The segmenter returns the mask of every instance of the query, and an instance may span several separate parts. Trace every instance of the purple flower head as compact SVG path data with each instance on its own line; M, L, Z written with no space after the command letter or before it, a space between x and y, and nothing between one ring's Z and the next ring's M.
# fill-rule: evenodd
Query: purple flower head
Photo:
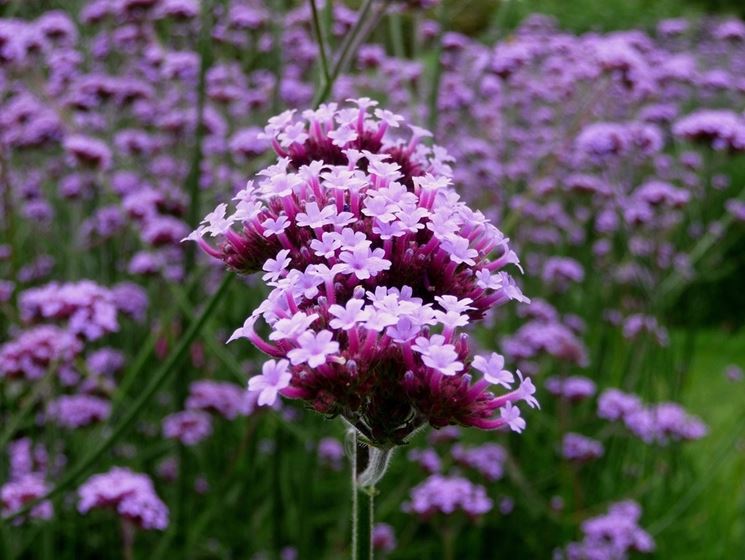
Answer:
M382 444L400 443L424 422L437 427L458 424L488 429L525 427L516 405L521 400L534 404L529 381L501 397L493 393L494 383L511 390L515 377L501 367L480 364L484 379L469 371L468 336L461 331L490 310L511 300L528 301L504 267L520 264L507 239L480 213L469 209L451 188L452 159L442 148L421 143L430 133L416 127L404 127L401 117L385 111L369 111L377 103L363 97L342 108L332 103L298 116L293 110L271 118L263 134L280 157L235 197L235 212L221 205L190 235L206 252L241 273L262 271L273 292L230 338L245 338L273 358L249 384L249 391L259 395L259 404L273 404L278 395L304 400L323 415L342 415L370 440ZM258 335L258 324L269 326L268 340Z
M60 396L49 404L47 411L48 419L62 427L70 429L75 429L87 426L91 424L105 421L111 413L111 403L107 400L89 395L80 394Z
M191 383L185 406L190 410L201 410L216 413L229 420L233 420L240 415L249 415L245 392L242 388L232 383L207 380L201 380Z
M425 449L411 449L407 455L407 458L411 461L419 465L423 470L429 474L432 474L441 472L442 466L440 457L435 450L431 448Z
M9 481L0 487L0 515L6 517L22 509L28 504L45 495L49 491L49 487L41 475L34 474L27 474L15 480ZM49 500L41 502L32 508L30 512L24 517L16 518L15 524L23 523L27 518L47 520L53 516L53 506Z
M501 479L504 474L504 464L507 459L507 452L501 445L492 443L487 443L480 446L474 447L467 447L459 444L454 445L451 451L454 459L460 464L476 471L482 475L487 481L492 482Z
M671 440L682 441L699 439L705 436L708 431L706 424L699 418L689 414L677 403L665 402L654 405L644 405L637 396L626 394L616 389L608 389L600 395L598 402L598 416L609 421L622 421L632 434L638 437L646 443L657 443L663 445Z
M409 501L403 504L402 509L425 520L429 519L439 514L447 516L462 512L471 518L477 518L489 512L493 506L493 502L487 495L485 488L459 476L445 476L437 474L431 476L419 485L411 489Z
M97 169L106 169L110 166L111 160L111 152L108 146L102 141L97 139L79 135L75 135L65 139L64 143L64 147L67 153L72 157L75 162L84 167L89 167Z
M651 536L638 525L641 514L641 507L635 502L628 500L612 504L609 508L607 513L587 520L581 526L584 537L581 542L570 543L566 548L566 559L571 560L590 560L594 559L623 560L629 557L631 552L650 553L655 549L655 543Z
M341 470L344 457L344 447L340 441L331 437L327 437L320 440L317 451L318 457L320 463L327 466L333 470L337 471Z
M121 516L133 522L143 529L165 530L168 525L168 508L160 499L155 492L151 479L146 475L133 472L127 468L115 467L108 472L91 476L78 490L78 510L82 515L93 509L103 508L112 509Z
M87 340L95 340L107 334L119 330L117 306L111 291L88 280L78 282L61 284L54 282L41 287L27 289L19 295L19 306L22 319L26 321L41 320L66 321L69 331Z
M10 341L0 345L0 378L24 378L30 380L40 379L53 368L72 363L74 359L83 349L82 343L72 334L55 326L43 325L22 332L19 336Z
M212 434L212 424L211 417L205 412L197 410L186 410L169 415L164 418L162 423L163 435L169 439L176 439L185 445L191 446L195 445L208 437Z
M712 109L700 109L676 121L672 130L674 135L689 140L709 144L714 150L724 150L741 151L745 150L745 118L732 111Z
M602 456L604 452L603 446L599 441L574 433L568 433L563 437L561 452L563 457L570 461L577 462L587 462L598 458Z
M386 523L376 523L373 528L372 539L373 549L377 552L385 554L391 552L396 549L397 543L394 530L392 526Z
M596 390L596 385L591 379L579 376L571 376L566 378L556 377L551 377L546 379L545 385L547 389L552 395L562 397L570 401L576 402L584 400L593 396Z

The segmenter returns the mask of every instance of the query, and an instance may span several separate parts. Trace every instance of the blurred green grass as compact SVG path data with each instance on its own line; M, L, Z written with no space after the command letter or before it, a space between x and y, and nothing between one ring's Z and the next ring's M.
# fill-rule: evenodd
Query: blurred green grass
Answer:
M686 449L695 473L695 483L682 494L661 519L652 521L651 529L661 531L656 535L659 558L692 559L742 558L745 547L745 409L745 381L734 382L727 379L723 370L732 363L745 368L745 329L735 333L712 329L699 332L694 341L693 358L685 382L682 400L691 412L699 415L709 424L709 436Z

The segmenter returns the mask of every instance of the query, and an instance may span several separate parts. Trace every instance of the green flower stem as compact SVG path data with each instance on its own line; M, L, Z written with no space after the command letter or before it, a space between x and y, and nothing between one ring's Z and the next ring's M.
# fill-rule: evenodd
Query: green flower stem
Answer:
M356 547L353 558L356 560L372 560L374 557L372 535L374 520L374 499L376 492L375 486L361 487L358 486L356 505L357 530Z
M316 0L309 0L311 8L312 14L313 28L315 33L319 51L321 65L322 79L324 84L330 80L330 72L326 55L327 49L324 36L321 25Z

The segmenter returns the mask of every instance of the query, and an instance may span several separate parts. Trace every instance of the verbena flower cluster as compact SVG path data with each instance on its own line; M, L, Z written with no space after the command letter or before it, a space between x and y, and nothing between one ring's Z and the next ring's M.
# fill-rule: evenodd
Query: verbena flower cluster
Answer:
M642 512L640 506L634 501L629 500L612 504L606 514L588 519L582 524L583 540L577 543L571 543L566 547L564 559L569 560L593 560L597 559L618 560L626 560L633 552L648 553L653 552L655 548L655 542L649 534L638 525Z
M410 500L403 504L403 510L426 520L438 515L448 516L459 513L463 513L470 518L475 519L491 511L494 505L483 486L473 483L465 478L457 476L446 476L434 474L410 491Z
M105 473L94 475L78 488L78 509L81 514L85 514L94 509L112 509L120 516L134 523L143 529L158 530L165 530L168 525L169 517L169 510L157 495L151 480L147 475L136 473L126 468L115 467Z
M516 403L537 405L531 380L508 372L500 355L469 357L468 336L461 330L493 308L510 300L527 301L504 267L519 264L505 237L478 212L469 209L449 186L452 160L440 146L428 147L420 141L430 133L412 125L405 134L402 117L375 107L375 101L360 97L347 106L324 105L297 118L292 110L271 119L264 132L280 158L235 197L236 210L230 214L222 203L191 236L209 254L241 273L264 271L263 279L273 290L230 340L245 338L274 358L264 363L261 375L250 379L249 390L259 393L258 404L273 404L278 394L307 401L319 413L343 416L371 441L383 444L399 443L425 422L439 428L454 423L486 429L508 427L519 432L526 426ZM270 328L266 339L256 332L262 322ZM512 391L495 395L497 385ZM215 246L204 238L217 237Z
M706 424L699 418L689 414L678 403L664 402L649 406L644 404L636 395L625 393L616 389L607 389L598 397L598 416L608 421L620 421L637 437L648 443L665 444L671 440L695 440L705 436L708 430Z

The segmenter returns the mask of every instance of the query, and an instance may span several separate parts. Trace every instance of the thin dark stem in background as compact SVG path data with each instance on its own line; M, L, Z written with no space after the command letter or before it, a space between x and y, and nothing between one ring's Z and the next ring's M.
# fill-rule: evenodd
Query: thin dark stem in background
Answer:
M329 68L326 54L327 50L325 39L323 34L316 2L316 0L309 0L312 13L313 26L319 51L321 66L323 84L327 83L330 79Z

